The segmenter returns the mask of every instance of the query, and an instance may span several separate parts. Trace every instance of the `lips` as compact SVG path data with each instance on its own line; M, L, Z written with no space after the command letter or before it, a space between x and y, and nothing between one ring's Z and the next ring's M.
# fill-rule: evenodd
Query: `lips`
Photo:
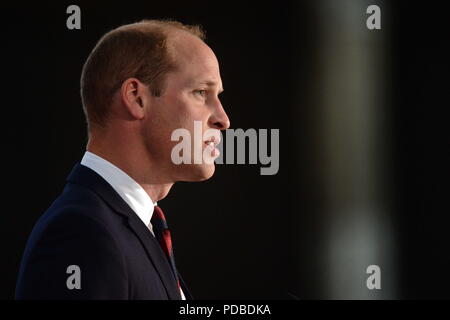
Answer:
M220 143L220 139L216 139L216 138L217 137L213 136L208 140L204 142L207 146L217 147L216 146Z

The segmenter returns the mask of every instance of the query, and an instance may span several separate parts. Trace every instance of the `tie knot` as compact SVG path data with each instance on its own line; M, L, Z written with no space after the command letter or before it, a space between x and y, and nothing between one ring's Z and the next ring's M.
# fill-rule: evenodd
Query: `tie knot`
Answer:
M160 219L166 221L165 215L164 214L162 210L159 206L154 206L154 212L152 218L154 217L158 219Z
M151 219L151 223L154 229L156 229L158 233L168 229L168 227L165 216L162 210L159 206L155 206L154 209L154 211Z

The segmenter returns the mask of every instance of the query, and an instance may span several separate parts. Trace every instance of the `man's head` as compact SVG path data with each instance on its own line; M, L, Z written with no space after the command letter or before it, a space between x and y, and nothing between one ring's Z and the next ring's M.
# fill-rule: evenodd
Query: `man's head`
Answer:
M171 159L171 150L178 142L171 141L172 132L176 129L183 128L189 130L194 138L194 121L201 121L203 131L212 128L221 130L229 127L229 120L217 96L223 90L217 59L212 51L203 41L204 35L200 28L171 21L150 20L120 27L104 35L90 54L83 68L81 79L81 94L85 113L87 118L90 143L99 148L102 153L124 158L133 156L133 160L127 159L146 173L153 169L153 176L157 176L161 183L180 181L197 181L209 178L214 173L214 164L175 165ZM193 143L191 153L195 153L194 146L201 146L202 150L207 146L202 138L201 144Z

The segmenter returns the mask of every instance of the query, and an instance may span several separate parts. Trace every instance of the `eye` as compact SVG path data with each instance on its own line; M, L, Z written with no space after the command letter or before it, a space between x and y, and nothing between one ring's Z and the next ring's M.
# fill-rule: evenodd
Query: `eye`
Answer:
M201 95L199 96L205 97L207 94L207 90L201 89L197 89L199 90L195 90L194 93L197 95Z

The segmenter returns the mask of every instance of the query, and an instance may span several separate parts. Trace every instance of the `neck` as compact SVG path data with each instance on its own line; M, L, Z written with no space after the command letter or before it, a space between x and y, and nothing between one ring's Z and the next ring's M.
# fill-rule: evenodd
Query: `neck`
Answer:
M161 170L158 170L151 159L147 156L142 148L134 148L127 144L122 144L118 143L112 144L107 142L114 141L105 137L99 138L91 135L87 145L86 150L108 161L126 173L142 187L154 202L160 201L166 197L174 183L165 178L160 175Z

